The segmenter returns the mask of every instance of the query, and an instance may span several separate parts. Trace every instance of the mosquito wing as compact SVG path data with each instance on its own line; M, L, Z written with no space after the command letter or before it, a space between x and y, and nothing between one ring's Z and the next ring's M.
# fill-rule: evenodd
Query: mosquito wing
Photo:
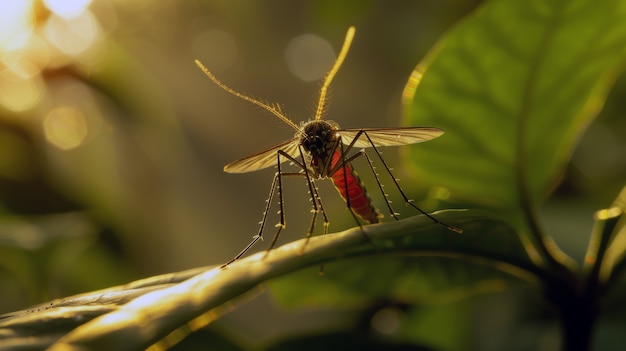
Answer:
M289 140L269 148L256 154L241 159L228 164L224 167L224 171L228 173L245 173L259 170L267 168L271 166L276 166L277 162L277 152L280 150L295 158L299 155L298 148L298 144L297 140Z
M351 129L344 129L337 131L341 136L341 140L343 144L348 145L352 142L359 132L364 131L376 147L391 146L397 146L418 143L430 140L440 136L445 132L439 128L421 127L402 127L400 128L373 128ZM354 145L356 147L364 148L373 146L365 135L361 135Z

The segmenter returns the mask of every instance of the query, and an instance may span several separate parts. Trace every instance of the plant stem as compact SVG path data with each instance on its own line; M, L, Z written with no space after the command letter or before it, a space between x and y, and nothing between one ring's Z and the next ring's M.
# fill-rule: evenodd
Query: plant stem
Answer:
M592 335L598 314L597 304L593 301L575 296L570 293L564 292L559 296L555 296L558 300L559 315L562 331L562 351L587 351L591 349Z

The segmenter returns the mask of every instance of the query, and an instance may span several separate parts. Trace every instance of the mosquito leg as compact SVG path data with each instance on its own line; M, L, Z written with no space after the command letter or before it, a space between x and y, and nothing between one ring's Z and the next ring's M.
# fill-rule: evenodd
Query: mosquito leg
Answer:
M224 268L226 267L243 256L251 247L255 245L258 240L262 238L262 237L257 235L253 237L253 239L242 251L229 261L221 266L220 268Z
M321 197L320 197L317 189L316 187L315 196L317 197L319 206L320 206L320 212L322 213L323 219L323 235L328 234L330 222L329 222L328 218L321 201Z
M278 179L277 185L278 187L278 194L279 216L280 216L279 223L276 224L277 230L267 251L264 257L266 257L274 246L282 229L286 227L285 215L284 214L284 201L282 184L282 180L283 174L281 168L281 159L280 161L281 152L279 151L277 155L278 160L277 164L278 172L277 171Z
M270 189L270 191L263 214L258 233L254 236L252 241L238 254L232 259L220 267L223 268L242 257L247 251L259 241L263 239L263 234L267 221L267 219L276 190L278 187L279 199L279 209L280 221L276 225L277 229L270 246L266 253L266 256L274 246L282 229L286 226L286 222L284 214L283 196L282 189L282 176L302 176L301 173L282 172L281 167L281 162L280 155L286 157L291 161L295 163L298 167L303 168L304 166L287 154L281 151L277 152L277 164L278 170L275 174Z
M328 234L329 225L330 223L327 216L321 201L317 187L316 187L314 183L315 194L315 198L316 198L319 205L320 212L322 213L324 222L323 223L323 235ZM323 275L324 273L324 264L321 264L319 270L319 275ZM311 233L312 232L310 232L307 237L307 242L306 240L305 244L308 243L308 238L310 237ZM304 244L303 246L302 251L304 251Z
M374 145L369 137L365 132L366 131L360 130L355 136L348 146L347 146L344 151L343 144L341 146L342 155L342 160L341 164L335 165L335 168L331 172L340 169L337 167L342 167L346 164L351 162L357 158L363 156L365 156L371 171L375 178L377 185L380 190L382 194L391 216L398 220L398 213L394 211L391 205L391 202L388 198L388 196L383 189L384 187L380 180L379 175L376 171L376 168L366 152L363 149L357 152L347 159L344 159L343 156L351 151L358 140L364 133L368 140L373 147ZM382 161L382 157L377 149L376 151L379 157ZM389 168L386 167L387 171L390 172Z
M310 226L307 232L306 239L299 252L299 255L303 253L312 235L316 221L318 212L321 212L324 220L323 227L323 234L327 234L329 226L329 221L321 200L317 186L308 173L308 170L304 170L309 188L309 192L311 195L312 206L313 206L312 210L313 214ZM321 264L319 270L319 274L322 275L324 274L324 266L325 265Z
M232 259L225 264L220 267L223 268L242 257L256 242L263 238L263 232L265 227L268 214L271 204L276 188L277 182L281 175L277 172L274 176L270 189L270 192L267 200L266 201L266 205L261 222L259 222L260 226L258 233L254 236L252 241L238 254Z
M339 163L343 173L343 180L345 193L347 194L346 198L346 202L347 206L355 221L358 225L363 236L370 244L373 248L377 248L377 247L363 229L363 227L357 216L352 209L349 193L347 177L347 169L346 165L351 162L358 157L358 154L354 155L347 159L345 157L345 151L342 143L339 143L341 154L341 160ZM335 164L335 169L337 166ZM352 143L350 147L353 145ZM335 171L334 169L331 171Z
M322 204L318 189L314 181L310 176L308 168L304 167L302 173L305 177L307 181L307 185L309 189L309 193L311 197L310 200L312 203L312 217L310 225L306 235L306 239L299 252L301 254L303 253L305 248L309 241L309 240L313 233L315 224L317 219L317 215L321 212L324 218L324 234L327 234L328 230L329 224L328 218ZM300 146L300 153L303 166L306 162L302 148Z
M307 167L303 167L303 173L306 179L308 188L309 188L308 192L310 195L310 200L312 204L312 217L311 222L306 235L306 239L302 247L299 251L299 254L302 254L313 232L318 213L320 210L320 206L318 206L319 200L319 196L317 190L317 188L312 180ZM302 146L299 146L300 156L302 160L302 165L306 164L306 162L302 148Z
M301 254L304 250L304 248L308 242L308 239L312 236L317 218L318 213L321 213L323 217L323 234L327 234L329 226L329 221L319 195L319 191L314 181L311 180L310 189L312 189L312 193L310 201L312 202L312 207L311 211L313 214L312 220L306 235L307 240L304 244L300 252Z
M448 224L441 221L435 218L415 205L412 200L408 198L400 186L398 181L392 173L390 169L383 158L380 152L376 147L369 136L365 131L361 131L354 139L358 138L361 134L365 135L374 151L377 155L383 165L398 191L403 198L405 203L411 206L426 216L433 221L445 227L450 230L458 233L462 233L464 231L462 229ZM375 175L377 175L373 168L371 161L368 155L362 150L361 152L365 155L371 168ZM376 177L380 190L384 192L380 183L377 176ZM388 200L387 202L391 211L391 207ZM395 215L393 216L397 219Z
M364 150L360 150L356 155L360 156L364 156L374 177L378 187L382 194L391 216L397 220L399 220L398 216L399 214L393 208L389 199L388 194L384 190L384 186L380 180L379 175L376 170L376 167L374 166L372 161L368 154Z
M299 251L299 255L303 253L305 248L308 243L311 236L312 236L317 218L318 213L321 211L326 219L326 216L321 205L321 204L317 190L317 188L314 183L310 180L307 175L307 179L309 188L309 192L311 195L312 208L311 210L312 214L312 218L308 229L306 235L306 239Z
M313 232L314 226L316 222L317 218L317 214L321 212L323 219L323 235L328 234L329 225L330 223L327 216L326 212L324 209L318 189L315 183L306 172L307 179L311 195L311 199L313 207L312 211L313 215L311 223L309 229L307 233L306 239L299 252L299 255L303 253L306 247ZM319 274L322 275L324 274L324 264L321 264L319 270Z
M302 155L302 163L280 149L277 153L278 182L277 182L279 202L279 210L280 220L278 224L276 224L277 230L267 251L266 256L268 255L270 250L274 247L280 233L286 226L286 222L284 212L284 201L282 183L282 176L306 176L310 189L315 189L308 174L304 161L304 157ZM282 172L281 167L281 155L295 164L294 165L304 170L304 173ZM317 212L317 206L314 201L314 208ZM315 219L315 213L314 214L314 221Z

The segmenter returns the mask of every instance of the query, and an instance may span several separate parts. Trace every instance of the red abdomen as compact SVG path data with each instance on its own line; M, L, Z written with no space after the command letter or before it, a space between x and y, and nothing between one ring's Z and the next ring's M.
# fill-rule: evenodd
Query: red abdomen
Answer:
M350 202L349 203L352 211L364 220L370 223L379 223L382 216L372 205L371 201L363 184L351 164L348 163L331 175L332 181L342 197L347 201L349 195ZM341 160L340 150L336 150L331 158L331 169Z

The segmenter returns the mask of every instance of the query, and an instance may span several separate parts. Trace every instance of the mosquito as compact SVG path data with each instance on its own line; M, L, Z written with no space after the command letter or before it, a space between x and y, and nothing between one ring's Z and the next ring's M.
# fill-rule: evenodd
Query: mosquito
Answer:
M293 138L255 154L225 165L224 171L228 173L244 173L261 170L273 166L277 168L270 187L270 192L257 235L253 239L239 254L221 267L227 266L241 257L262 238L270 206L277 192L279 209L279 221L276 225L277 230L267 252L273 248L282 229L286 227L282 184L283 178L289 176L304 177L307 182L312 204L312 220L306 235L307 241L312 234L318 213L322 214L324 222L324 235L328 232L329 222L321 201L315 182L329 177L360 227L361 225L357 217L370 224L379 223L383 216L373 205L363 183L351 164L358 158L365 158L383 196L391 216L398 220L398 214L393 209L369 155L365 152L365 148L372 148L406 204L411 206L438 224L454 232L462 233L462 229L442 222L416 206L406 195L383 158L378 148L388 146L397 146L424 142L440 136L445 132L438 128L420 127L341 129L336 122L321 119L326 107L326 100L329 87L347 55L355 33L355 27L349 27L343 45L332 67L323 80L314 118L299 125L287 117L279 104L260 101L233 89L218 80L199 60L194 60L200 69L218 86L227 92L271 113L296 131ZM300 170L297 172L283 171L283 162L289 162Z

